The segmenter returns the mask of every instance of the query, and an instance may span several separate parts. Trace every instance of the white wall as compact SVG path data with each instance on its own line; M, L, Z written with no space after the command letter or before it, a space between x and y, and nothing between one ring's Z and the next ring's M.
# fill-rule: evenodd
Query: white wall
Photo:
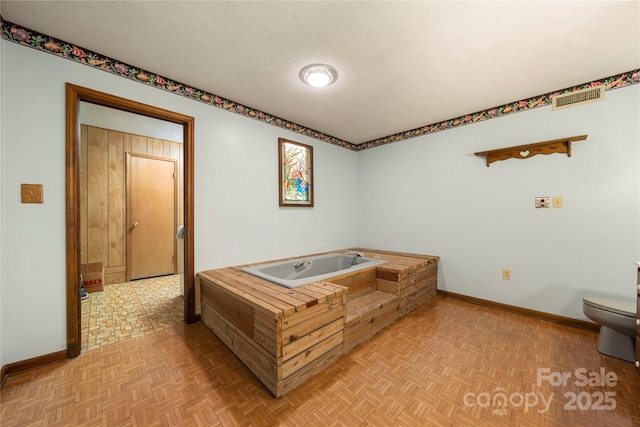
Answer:
M640 204L638 130L640 85L609 92L605 101L554 113L547 107L356 153L305 137L3 40L1 44L2 145L0 159L1 192L0 325L0 351L2 365L66 349L65 252L65 81L196 117L195 176L195 271L357 245L441 256L439 287L446 290L570 317L583 318L580 299L585 294L633 298L635 287L635 260L639 258ZM314 146L316 207L311 209L277 207L277 137L285 137ZM576 135L588 133L589 139L574 144L572 158L557 154L493 163L489 169L473 152ZM19 202L20 183L44 183L44 205L24 205ZM564 209L535 210L533 206L535 196L564 196ZM501 268L512 269L512 281L501 280Z
M639 259L639 149L640 85L606 92L605 101L558 111L545 107L364 151L358 157L358 241L361 246L440 255L439 289L583 320L581 297L587 295L606 296L634 301L636 277L635 260ZM493 163L487 168L484 158L474 156L474 152L544 141L588 133L588 140L572 144L572 158L562 154L540 155L525 160L511 159ZM565 200L563 209L534 209L535 196L561 196ZM502 279L502 268L512 269L511 281Z
M2 201L2 245L4 249L2 261L2 314L5 327L2 336L3 363L10 363L66 349L65 251L65 81L156 106L195 117L195 271L243 263L352 246L356 244L356 205L357 153L353 152L193 101L66 60L17 45L3 40L2 88L3 108ZM314 146L315 186L315 208L278 208L277 140L279 136ZM44 205L24 205L19 202L20 183L40 183L44 185Z

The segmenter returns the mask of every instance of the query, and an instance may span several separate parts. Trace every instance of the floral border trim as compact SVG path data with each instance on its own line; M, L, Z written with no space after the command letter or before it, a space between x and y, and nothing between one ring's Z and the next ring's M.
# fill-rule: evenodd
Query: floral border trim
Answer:
M640 83L640 69L638 69L564 89L522 100L485 110L417 128L360 144L355 149L359 151L420 136L487 120L552 104L552 97L561 94L565 94L578 90L596 86L605 85L605 91Z
M2 30L2 37L6 40L83 64L141 83L250 118L285 129L335 145L355 151L360 151L429 134L536 108L551 105L553 96L595 86L604 85L610 90L640 83L640 69L627 72L538 96L451 119L419 127L414 129L380 138L360 144L354 144L230 100L170 79L63 41L6 21L0 15L0 22Z
M356 150L356 145L337 138L247 106L191 86L105 56L98 53L20 26L5 20L0 16L0 22L2 29L2 37L6 40L67 59L141 83L244 116L254 119L335 145L352 150Z

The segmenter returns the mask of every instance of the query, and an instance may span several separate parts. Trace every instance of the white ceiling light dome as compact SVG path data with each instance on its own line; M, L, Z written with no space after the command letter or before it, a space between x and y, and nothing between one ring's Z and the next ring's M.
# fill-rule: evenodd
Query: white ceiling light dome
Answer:
M325 64L313 64L305 67L301 70L299 75L302 81L311 86L316 87L325 87L333 83L337 78L337 71L332 67Z

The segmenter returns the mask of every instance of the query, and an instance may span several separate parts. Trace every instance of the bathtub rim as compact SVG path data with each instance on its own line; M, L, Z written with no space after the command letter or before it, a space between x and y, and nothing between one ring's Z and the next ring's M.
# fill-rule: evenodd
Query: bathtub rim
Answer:
M329 279L346 275L354 272L377 267L386 263L388 261L381 258L359 257L368 261L367 262L332 272L300 279L281 279L262 273L259 269L294 263L310 259L319 259L328 258L334 256L352 256L348 254L337 252L330 252L321 254L296 257L280 261L259 263L240 268L241 271L274 284L287 288L295 288L321 281L326 281Z

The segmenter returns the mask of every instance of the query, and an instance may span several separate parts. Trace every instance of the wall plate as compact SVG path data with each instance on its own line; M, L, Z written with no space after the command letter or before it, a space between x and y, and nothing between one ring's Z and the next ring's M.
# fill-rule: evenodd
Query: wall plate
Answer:
M21 203L43 203L43 185L39 184L21 184Z
M538 208L550 208L551 206L551 198L549 197L537 197L535 200L535 207Z

